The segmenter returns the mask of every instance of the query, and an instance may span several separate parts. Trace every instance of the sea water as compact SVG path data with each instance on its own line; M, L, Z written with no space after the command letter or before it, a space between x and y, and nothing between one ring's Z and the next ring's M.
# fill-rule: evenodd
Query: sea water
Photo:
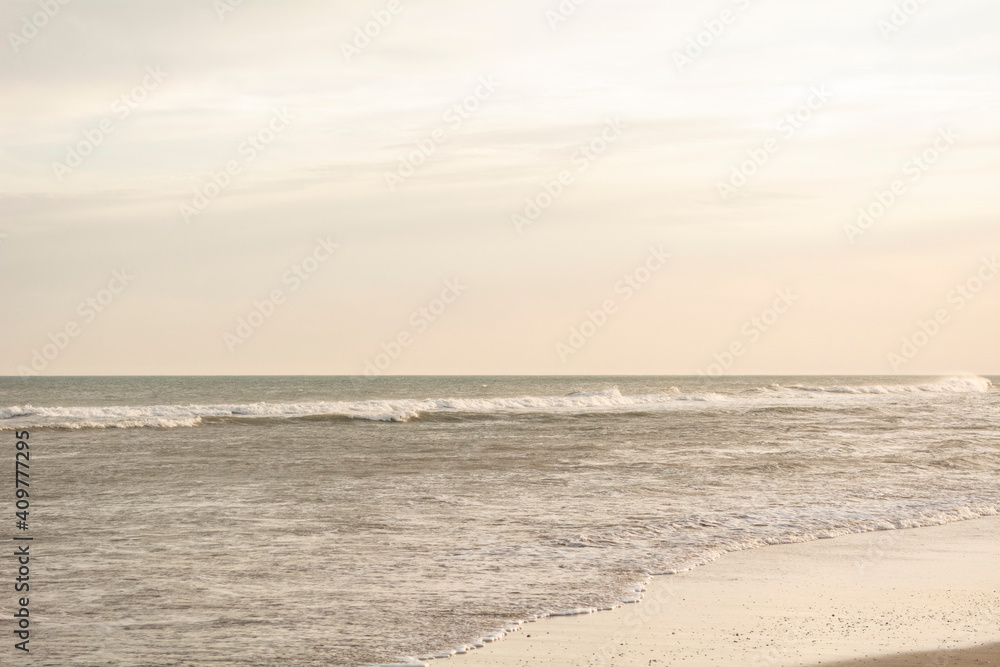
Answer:
M779 377L374 377L133 378L0 378L0 451L12 476L15 431L31 431L32 664L233 664L346 665L419 661L470 650L545 615L605 609L637 599L649 575L675 573L709 562L725 552L850 533L938 524L997 513L1000 508L1000 393L989 378ZM8 542L14 531L13 506L0 536Z

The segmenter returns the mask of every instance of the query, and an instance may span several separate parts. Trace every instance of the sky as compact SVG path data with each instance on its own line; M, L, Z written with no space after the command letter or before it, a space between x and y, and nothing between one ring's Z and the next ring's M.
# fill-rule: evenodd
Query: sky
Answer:
M279 3L262 0L101 1L8 0L0 9L0 308L0 375L450 374L1000 374L1000 270L997 266L1000 156L1000 5L990 0L741 0L669 2L618 0L395 0Z

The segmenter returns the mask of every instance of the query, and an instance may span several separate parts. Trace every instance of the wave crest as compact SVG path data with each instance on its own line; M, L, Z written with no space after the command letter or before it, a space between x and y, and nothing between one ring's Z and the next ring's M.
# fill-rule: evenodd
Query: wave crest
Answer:
M791 385L785 388L780 385L771 385L775 389L791 389L800 391L834 393L857 394L902 394L925 393L984 393L990 391L993 386L992 382L987 378L975 376L967 377L950 377L931 383L917 384L819 387L802 385Z
M355 419L385 422L403 422L431 415L474 415L483 416L529 414L556 415L598 413L639 413L676 409L700 409L714 405L735 406L745 405L800 404L796 396L844 394L956 394L989 392L993 386L990 380L982 377L955 377L924 384L817 386L800 385L760 387L751 396L737 394L725 395L713 392L683 393L674 386L655 394L623 395L617 387L596 391L578 391L562 396L530 396L489 398L379 399L356 401L317 401L293 403L264 403L193 405L39 407L28 405L0 408L0 431L15 428L168 428L197 426L205 421L302 418Z
M550 414L639 409L654 409L658 406L685 401L719 401L727 398L718 394L684 395L679 393L625 396L616 388L595 392L575 392L567 396L543 397L414 399L314 402L283 404L269 403L235 404L78 407L48 407L16 406L0 409L0 420L16 420L18 428L27 426L61 428L112 428L193 426L202 423L202 419L232 419L334 417L380 421L405 422L427 414ZM0 425L0 431L14 426Z

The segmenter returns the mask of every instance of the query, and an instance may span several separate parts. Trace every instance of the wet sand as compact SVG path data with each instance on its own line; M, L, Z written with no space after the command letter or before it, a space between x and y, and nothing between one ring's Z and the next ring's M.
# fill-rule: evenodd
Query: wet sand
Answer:
M854 535L806 543L774 546L729 554L712 563L686 573L652 578L643 601L611 612L547 619L530 624L503 640L450 660L456 667L587 666L745 665L768 667L791 665L870 665L935 667L1000 664L1000 516L938 526Z

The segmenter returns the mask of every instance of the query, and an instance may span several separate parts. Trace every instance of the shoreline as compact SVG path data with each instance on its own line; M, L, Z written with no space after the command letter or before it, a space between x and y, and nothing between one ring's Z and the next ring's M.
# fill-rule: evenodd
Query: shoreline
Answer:
M925 666L1000 665L1000 517L989 516L933 526L861 533L801 543L782 544L728 553L712 562L679 574L652 576L641 604L628 604L609 613L548 617L522 626L520 631L463 655L450 657L458 667L506 667L536 665L724 665L745 664L765 667L826 664L839 667L859 665Z

